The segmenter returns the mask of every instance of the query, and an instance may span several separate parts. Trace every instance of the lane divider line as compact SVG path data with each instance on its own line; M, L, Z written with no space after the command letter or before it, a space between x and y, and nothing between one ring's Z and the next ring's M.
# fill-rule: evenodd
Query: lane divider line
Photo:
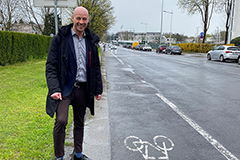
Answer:
M229 160L237 160L239 159L235 156L229 151L221 144L208 133L204 130L195 122L190 118L187 116L175 105L162 95L158 93L155 94L161 99L170 107L182 118L192 127L201 135L211 144L224 156Z
M123 61L116 56L116 55L111 52L112 55L123 65L124 65Z

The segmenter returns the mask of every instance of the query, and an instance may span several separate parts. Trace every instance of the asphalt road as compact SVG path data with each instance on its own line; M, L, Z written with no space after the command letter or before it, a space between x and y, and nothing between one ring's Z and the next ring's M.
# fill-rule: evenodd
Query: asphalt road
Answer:
M240 94L239 90L240 86L240 66L236 63L223 63L216 61L209 61L204 57L195 57L183 55L173 55L157 54L153 52L145 52L135 51L119 47L114 53L108 51L104 52L106 69L107 92L109 119L110 134L111 160L142 160L159 159L182 160L215 160L236 159L240 158L240 114Z

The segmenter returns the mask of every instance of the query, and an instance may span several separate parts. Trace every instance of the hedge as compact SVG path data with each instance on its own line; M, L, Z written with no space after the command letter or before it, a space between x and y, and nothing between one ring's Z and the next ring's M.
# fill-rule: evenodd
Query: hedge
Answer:
M180 43L182 44L177 44L179 47L185 51L194 52L200 53L200 48L201 44L199 43ZM201 48L201 52L203 53L207 53L209 51L214 48L214 46L216 45L212 44L203 43Z
M231 43L232 43L239 47L240 47L240 37L237 37L233 39L232 38Z
M47 55L51 40L52 37L48 36L38 35L34 34L20 33L16 32L0 31L0 42L1 40L0 47L0 65L4 66L9 64L13 64L18 62L22 62L34 59L39 59L47 57Z

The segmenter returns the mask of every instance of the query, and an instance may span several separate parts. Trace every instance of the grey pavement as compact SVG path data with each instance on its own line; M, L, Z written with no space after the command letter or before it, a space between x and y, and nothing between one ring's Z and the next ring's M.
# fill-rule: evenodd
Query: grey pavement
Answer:
M199 57L206 57L208 55L205 53L183 53L185 52L181 53L186 56Z
M87 108L87 112L85 122L85 129L84 138L83 149L83 153L93 160L109 160L111 159L110 144L110 136L109 127L108 112L107 91L106 75L105 64L105 60L104 55L102 55L101 60L101 67L103 83L103 92L102 97L100 101L95 100L95 116L91 116L89 111ZM70 160L73 153L73 146L69 145L65 147L65 154L64 159L66 160ZM70 134L66 140L69 144L73 144L73 125L71 131L70 129Z

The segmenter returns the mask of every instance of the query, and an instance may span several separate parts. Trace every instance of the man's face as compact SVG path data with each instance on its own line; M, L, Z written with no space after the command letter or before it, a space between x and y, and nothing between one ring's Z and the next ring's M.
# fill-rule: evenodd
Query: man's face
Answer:
M74 22L73 28L75 31L76 32L80 32L80 33L84 32L84 31L88 24L89 20L89 18L87 12L81 11L74 13L73 17L72 15L73 24Z

